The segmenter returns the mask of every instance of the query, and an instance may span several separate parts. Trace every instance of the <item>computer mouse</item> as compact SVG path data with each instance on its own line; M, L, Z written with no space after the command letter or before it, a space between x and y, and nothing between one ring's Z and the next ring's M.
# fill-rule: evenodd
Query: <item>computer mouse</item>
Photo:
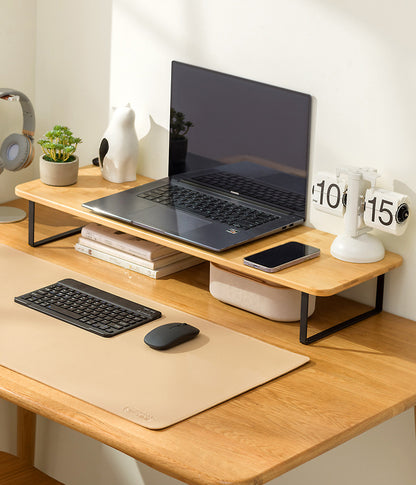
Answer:
M158 350L164 350L168 349L195 338L199 333L199 329L186 323L173 322L159 326L154 329L145 335L144 340L145 343L152 348Z

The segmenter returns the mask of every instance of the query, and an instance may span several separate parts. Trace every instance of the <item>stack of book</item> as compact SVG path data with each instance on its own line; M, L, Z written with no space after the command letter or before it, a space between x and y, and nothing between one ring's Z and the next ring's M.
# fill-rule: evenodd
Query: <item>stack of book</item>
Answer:
M81 235L78 241L75 245L75 249L80 252L156 279L160 278L201 263L201 259L180 252L172 249L95 223L90 223L82 228Z

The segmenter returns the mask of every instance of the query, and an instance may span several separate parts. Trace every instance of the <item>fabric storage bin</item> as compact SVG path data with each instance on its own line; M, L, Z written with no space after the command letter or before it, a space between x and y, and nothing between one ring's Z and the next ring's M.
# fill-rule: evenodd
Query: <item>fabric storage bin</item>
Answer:
M225 269L215 264L210 263L210 282L209 289L211 294L217 299L223 302L259 315L272 320L285 322L300 321L301 292L297 290L292 289L276 284L264 281L260 278L256 278ZM315 309L316 297L309 294L308 316L311 316Z

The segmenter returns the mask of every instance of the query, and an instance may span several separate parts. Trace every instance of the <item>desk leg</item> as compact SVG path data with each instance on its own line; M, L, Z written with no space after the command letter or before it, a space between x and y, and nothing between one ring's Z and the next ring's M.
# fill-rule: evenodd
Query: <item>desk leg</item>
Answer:
M34 465L35 442L36 432L36 414L18 406L17 409L17 456L31 465Z
M416 433L416 405L414 408L414 419L415 431L415 435Z
M308 328L308 308L309 294L302 292L301 299L300 331L300 342L306 345L315 342L336 332L381 312L382 311L384 290L384 274L377 277L376 301L374 308L362 314L340 323L309 337L307 336Z
M28 244L33 247L35 247L54 241L76 234L81 232L82 227L77 228L43 239L39 241L34 241L35 217L35 204L33 201L29 201L28 229Z

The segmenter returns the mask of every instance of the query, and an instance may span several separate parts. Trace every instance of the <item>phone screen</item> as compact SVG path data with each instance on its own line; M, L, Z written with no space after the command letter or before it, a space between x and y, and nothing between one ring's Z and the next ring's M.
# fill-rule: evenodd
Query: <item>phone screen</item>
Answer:
M289 242L249 256L243 259L245 264L265 271L272 272L279 270L312 258L320 255L320 249L311 246L296 242Z

